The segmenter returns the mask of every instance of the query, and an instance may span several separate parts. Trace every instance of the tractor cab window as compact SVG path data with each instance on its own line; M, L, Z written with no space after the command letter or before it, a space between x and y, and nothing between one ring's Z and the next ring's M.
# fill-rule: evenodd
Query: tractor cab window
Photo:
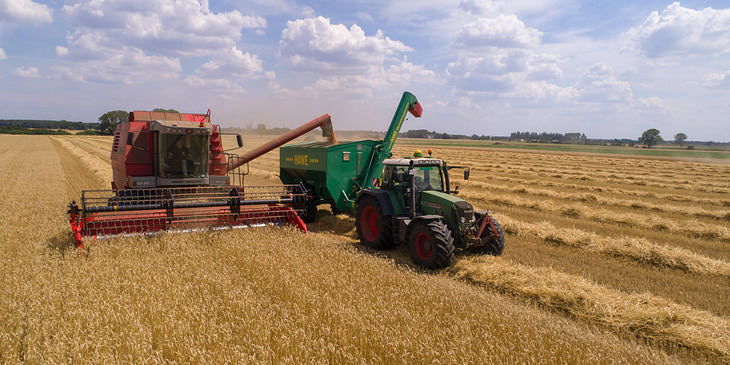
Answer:
M164 134L160 136L160 161L159 172L161 177L174 178L201 177L206 177L208 172L208 135L176 134Z
M408 170L408 166L394 166L391 168L390 181L391 185L396 188L406 189L409 185Z
M415 169L415 183L416 191L434 190L439 191L443 191L443 187L442 176L440 166L417 166Z

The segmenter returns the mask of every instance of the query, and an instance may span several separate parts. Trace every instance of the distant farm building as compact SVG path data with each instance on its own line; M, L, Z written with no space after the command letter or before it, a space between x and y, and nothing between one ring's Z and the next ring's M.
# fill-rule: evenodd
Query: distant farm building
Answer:
M587 138L586 138L585 134L579 133L566 133L565 136L565 141L569 143L577 143L586 141Z

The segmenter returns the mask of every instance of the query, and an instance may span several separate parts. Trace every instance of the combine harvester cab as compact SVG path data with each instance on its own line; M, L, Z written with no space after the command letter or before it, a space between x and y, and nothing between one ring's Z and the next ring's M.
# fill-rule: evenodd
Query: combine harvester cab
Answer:
M330 116L326 114L241 156L224 152L220 128L210 122L210 111L206 114L193 114L135 111L130 114L129 121L118 125L115 131L111 155L113 178L111 190L87 190L82 192L80 205L75 201L68 205L69 220L76 245L81 248L84 237L102 238L134 234L150 235L166 231L187 232L210 229L225 229L276 224L291 224L306 232L306 226L298 214L305 207L306 195L302 185L245 186L240 168L252 160L318 127L323 128L323 135L334 141ZM241 137L237 136L239 149L242 145Z

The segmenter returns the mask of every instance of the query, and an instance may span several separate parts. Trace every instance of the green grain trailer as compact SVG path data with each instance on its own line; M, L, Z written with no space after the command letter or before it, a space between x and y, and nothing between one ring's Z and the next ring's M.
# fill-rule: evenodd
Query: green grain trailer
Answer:
M383 141L365 140L332 144L324 142L308 142L283 146L280 149L280 179L285 184L304 184L307 190L307 199L305 212L301 215L305 222L311 222L315 219L316 207L320 204L330 204L334 211L352 211L355 207L355 200L359 191L377 186L383 169L383 161L391 156L391 151L404 120L408 112L417 117L421 117L422 109L415 96L409 92L404 93Z

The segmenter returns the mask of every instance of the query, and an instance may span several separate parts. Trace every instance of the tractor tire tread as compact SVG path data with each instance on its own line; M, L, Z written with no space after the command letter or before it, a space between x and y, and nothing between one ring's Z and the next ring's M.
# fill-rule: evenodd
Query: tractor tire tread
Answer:
M439 220L416 222L417 225L411 231L409 239L409 248L412 259L417 265L425 267L429 269L439 269L449 266L454 256L455 249L454 240L450 230L446 224ZM432 259L426 262L421 259L416 252L414 241L416 234L422 228L430 233L432 244Z
M379 203L376 199L368 196L362 198L358 204L355 216L356 222L356 231L361 244L368 247L379 250L388 250L393 248L396 244L393 239L393 223L391 217L383 214ZM373 207L377 213L378 217L378 236L372 241L366 241L362 232L361 224L362 210L368 206Z

